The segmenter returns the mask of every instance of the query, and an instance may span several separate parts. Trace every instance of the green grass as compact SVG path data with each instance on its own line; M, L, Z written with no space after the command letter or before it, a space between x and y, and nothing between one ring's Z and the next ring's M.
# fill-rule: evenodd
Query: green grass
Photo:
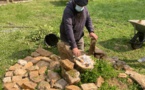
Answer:
M40 30L39 26L48 26L47 30L48 32L46 34L50 33L49 27L52 27L54 32L59 36L58 31L59 33L59 26L61 21L63 10L65 7L67 0L33 0L34 1L23 3L11 4L11 3L4 6L0 6L0 38L1 36L0 43L0 79L4 76L5 72L9 67L17 62L17 60L23 58L28 55L33 51L40 45L41 45L47 49L55 53L57 53L56 49L48 48L44 46L43 42L43 38L39 41L35 41L31 42L27 40L27 36L32 35L30 34L37 33L34 31ZM145 56L145 46L144 44L142 48L136 50L132 50L129 43L129 40L133 37L134 33L134 29L132 25L128 22L128 20L133 19L145 19L144 14L145 16L145 12L144 10L145 6L144 4L144 0L93 0L89 2L88 6L87 6L91 16L95 31L95 32L99 37L98 41L96 46L98 47L107 53L107 55L111 57L116 56L121 60L123 60L137 71L141 73L145 74L145 68L144 70L145 65L143 64L138 63L137 60L142 57ZM90 39L88 38L88 34L86 30L85 37L86 51L89 47ZM139 90L137 86L133 85L131 86L132 90ZM23 28L17 28L19 27L11 28L7 28L12 25L13 26L20 26L25 27ZM107 84L104 84L104 89L107 88ZM113 87L109 90L115 90L116 87ZM2 88L2 82L0 82L0 88ZM26 27L31 27L29 28L25 28ZM6 28L3 27L8 27ZM138 70L141 69L140 71Z

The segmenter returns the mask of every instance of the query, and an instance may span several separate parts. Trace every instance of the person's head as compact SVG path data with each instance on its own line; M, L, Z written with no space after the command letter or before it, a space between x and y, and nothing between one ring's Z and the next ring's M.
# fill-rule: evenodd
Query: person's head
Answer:
M88 3L88 0L74 0L75 4L76 4L75 8L77 12L80 12L84 10L84 5L85 7Z

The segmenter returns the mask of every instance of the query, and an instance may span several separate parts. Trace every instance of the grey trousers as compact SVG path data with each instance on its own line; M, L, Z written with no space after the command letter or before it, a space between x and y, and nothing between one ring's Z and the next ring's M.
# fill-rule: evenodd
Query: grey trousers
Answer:
M83 51L84 51L84 39L82 37L77 43L78 50L79 49Z

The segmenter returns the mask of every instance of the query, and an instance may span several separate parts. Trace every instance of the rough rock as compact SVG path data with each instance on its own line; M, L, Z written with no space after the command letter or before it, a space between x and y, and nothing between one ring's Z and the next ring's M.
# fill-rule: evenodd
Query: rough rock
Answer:
M23 76L27 71L24 69L17 69L14 71L14 75L22 75Z
M87 84L82 84L81 87L83 90L97 90L97 86L93 83L85 83Z
M13 71L8 71L7 73L6 71L5 77L12 77L13 75Z
M48 67L49 65L49 63L45 61L39 61L36 65L40 68L45 66Z
M45 81L41 81L38 86L38 90L50 90L50 84L49 83Z
M55 88L63 90L67 84L67 82L63 79L61 79L57 81L54 85Z
M96 83L97 87L101 87L104 82L104 77L103 79L100 75L99 78L98 77Z
M9 70L11 71L15 71L14 70L22 68L22 66L16 63L15 65L11 66L10 66Z
M66 90L81 90L81 88L75 85L68 85L70 86L66 86L65 89Z
M11 77L5 77L4 79L3 77L3 82L6 83L12 82L12 81Z
M32 57L36 57L41 55L40 54L36 52L32 52L31 55Z
M127 78L127 74L123 73L119 73L118 77L121 78Z
M142 75L134 71L126 71L125 73L127 74L139 84L140 84L143 89L145 89L145 75Z
M70 60L66 59L64 60L62 60L60 61L61 65L66 71L70 70L74 68L74 62L73 64Z
M18 63L23 66L27 64L27 61L22 59L20 59L19 58Z
M50 70L59 70L60 68L60 62L58 61L51 61L49 67Z
M80 80L80 72L74 69L64 72L64 76L62 77L70 84L75 84L79 82Z
M25 89L31 90L35 90L35 89L37 85L37 84L30 81L29 82L25 82L22 84L22 88Z
M48 56L52 55L52 53L42 48L39 48L35 51L37 52L42 56Z

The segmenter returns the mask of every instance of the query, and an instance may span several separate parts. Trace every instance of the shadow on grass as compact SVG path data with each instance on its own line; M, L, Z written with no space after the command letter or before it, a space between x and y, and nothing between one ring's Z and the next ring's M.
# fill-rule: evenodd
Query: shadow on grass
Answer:
M49 51L53 53L54 54L58 55L59 57L59 53L57 47L51 47L45 46L44 49Z
M11 54L11 56L9 56L9 58L14 59L22 59L26 57L26 56L30 56L31 54L34 50L26 49L25 50L19 51L17 51Z
M50 3L56 6L66 6L66 5L69 0L59 0L57 1L50 1Z
M145 68L145 62L141 63L136 60L132 59L134 60L122 60L125 61L130 67L135 68L139 70L139 72L143 69Z
M112 39L104 41L99 42L99 44L105 48L112 50L116 52L124 52L132 50L129 42L129 39L125 38L112 38Z

